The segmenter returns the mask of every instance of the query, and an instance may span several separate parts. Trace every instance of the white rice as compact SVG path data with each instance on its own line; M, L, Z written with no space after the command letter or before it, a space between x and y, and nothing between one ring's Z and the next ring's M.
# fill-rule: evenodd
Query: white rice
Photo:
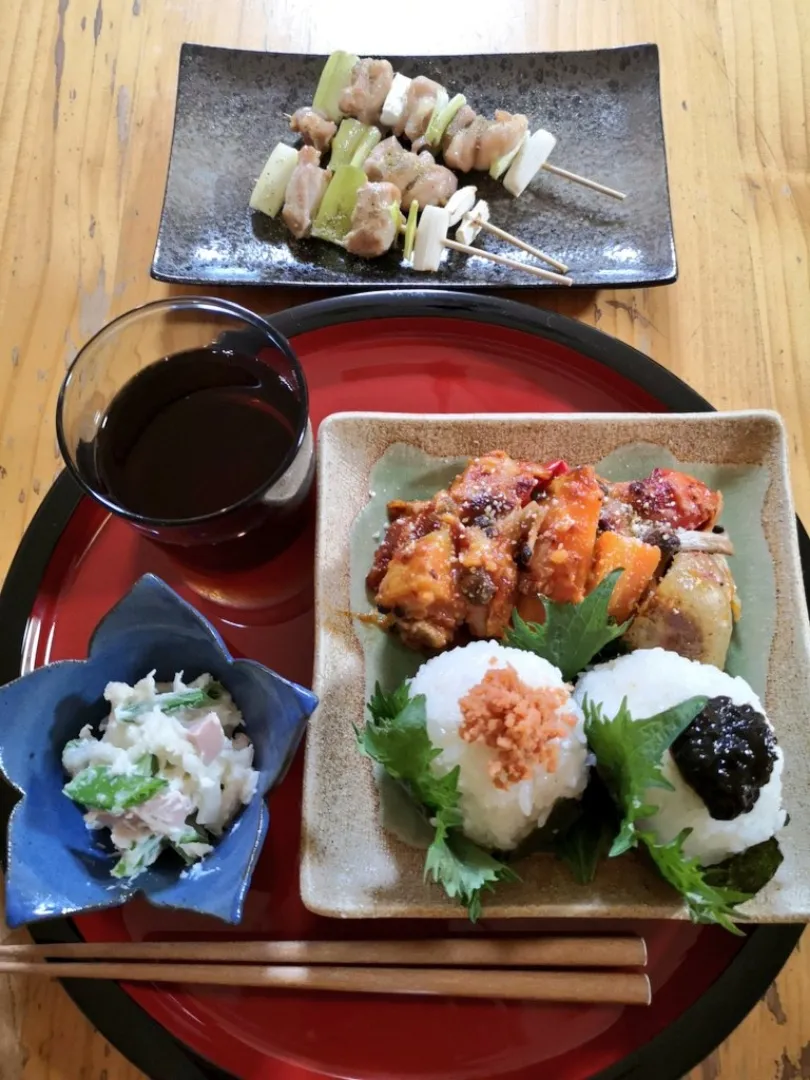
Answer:
M558 746L557 768L552 774L539 764L533 767L533 776L502 789L493 784L488 767L499 758L496 751L480 742L470 743L461 738L458 730L462 720L459 702L494 668L513 667L521 681L533 688L562 688L566 686L559 669L534 654L488 641L477 642L442 653L423 665L411 682L411 695L424 694L426 698L427 729L430 740L441 752L432 765L437 775L444 775L458 765L464 833L484 847L506 850L514 847L531 832L545 823L556 799L581 796L588 778L588 754L584 734L582 713L572 698L557 711L561 714L573 714L577 720L564 737L551 740Z
M604 716L615 716L625 696L633 719L644 719L670 708L693 696L727 697L736 705L748 704L765 716L764 705L742 677L733 677L713 666L690 660L670 651L657 648L636 651L594 668L580 677L574 695L579 704L586 698L601 705ZM652 787L645 793L645 802L658 807L658 812L642 826L655 833L662 842L670 842L686 827L693 830L684 843L685 855L699 859L703 865L711 865L772 837L785 823L786 813L782 806L783 753L778 747L772 773L752 809L730 821L713 819L702 800L683 778L668 750L662 760L662 774L674 787L674 792Z

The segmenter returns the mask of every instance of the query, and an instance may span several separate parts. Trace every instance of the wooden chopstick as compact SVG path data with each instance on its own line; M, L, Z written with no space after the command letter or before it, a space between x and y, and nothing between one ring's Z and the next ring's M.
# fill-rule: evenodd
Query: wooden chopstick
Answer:
M573 285L573 278L566 276L505 257L496 254L483 249L464 244L445 238L442 242L443 246L470 256L476 256L501 265L530 274L536 277L562 285L569 286Z
M285 941L86 942L63 944L25 944L0 946L0 963L66 959L82 960L223 963L233 964L368 965L439 967L495 967L506 968L555 967L560 968L645 967L647 958L644 939L633 936L547 936L537 937L470 938L400 941Z
M438 995L469 998L495 998L518 1000L649 1005L651 998L650 982L645 974L632 972L546 971L493 970L430 968L227 965L99 962L83 963L0 962L0 974L43 976L49 978L141 981L220 986L258 987L267 989L304 990L381 994Z
M618 200L624 200L627 194L580 175L546 162L541 168L557 176L579 184L593 190L609 196Z

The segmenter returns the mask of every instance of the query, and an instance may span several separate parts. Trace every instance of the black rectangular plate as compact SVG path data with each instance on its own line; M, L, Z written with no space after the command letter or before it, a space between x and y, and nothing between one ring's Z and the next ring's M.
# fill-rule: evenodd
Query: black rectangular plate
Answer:
M485 173L470 173L467 179L490 204L493 222L569 265L576 286L611 288L671 283L677 275L661 111L658 48L649 44L591 51L432 57L390 57L396 71L433 77L453 92L463 92L476 111L492 116L497 107L528 115L531 130L543 126L558 136L551 162L627 193L623 203L542 171L518 200ZM174 131L166 191L151 275L160 280L187 284L306 286L357 288L401 286L471 288L547 287L540 279L450 251L438 273L417 273L402 263L398 250L376 260L363 260L323 241L294 241L279 218L272 220L248 208L252 186L276 141L295 142L284 115L311 101L326 57L300 54L264 53L186 44L182 45ZM531 258L488 234L480 234L476 245L526 262Z

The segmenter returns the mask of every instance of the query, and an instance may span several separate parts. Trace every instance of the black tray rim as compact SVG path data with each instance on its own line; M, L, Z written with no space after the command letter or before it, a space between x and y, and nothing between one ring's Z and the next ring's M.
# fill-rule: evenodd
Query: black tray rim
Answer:
M396 290L332 298L289 309L270 317L277 330L291 338L326 327L367 320L428 317L474 321L510 328L572 348L632 381L675 412L715 412L708 401L660 364L631 346L592 327L555 312L496 297L476 296L443 290ZM679 1080L720 1045L756 1005L787 961L803 933L803 924L766 924L750 929L745 944L707 992L656 1037L589 1080ZM178 1041L127 994L117 982L61 980L68 995L103 1036L152 1080L238 1080ZM84 492L64 470L44 499L20 542L0 594L0 625L6 629L0 640L0 685L19 675L22 644L28 617L52 555ZM29 929L34 940L43 943L82 941L72 919L59 919L36 924ZM796 518L806 593L810 603L810 537ZM0 799L3 816L8 815L9 790Z
M387 292L394 288L449 292L446 283L431 284L429 277L424 285L364 282L339 286L313 280L291 281L268 278L258 281L246 281L225 277L208 280L190 273L170 273L161 269L160 264L168 197L170 171L174 153L179 113L179 89L183 60L186 55L208 52L258 54L289 57L326 58L327 54L314 54L291 51L265 51L185 41L180 45L171 141L162 202L150 272L151 278L162 283L188 286L235 288L284 288L299 293L328 288L338 289L343 293L366 292ZM670 222L671 273L613 282L574 281L570 288L575 291L592 291L603 287L618 290L663 286L673 284L678 280L679 270L674 221L661 90L661 74L660 51L656 41L641 42L579 50L525 50L500 53L459 53L425 54L421 58L442 60L472 56L522 57L535 55L564 56L585 53L647 51L654 57L656 67L658 119L661 127L667 202ZM518 276L509 285L510 290L534 293L560 289L554 283ZM453 287L454 291L492 293L504 289L501 284L458 282ZM408 61L420 59L418 54L407 55L391 54L387 57L393 61Z

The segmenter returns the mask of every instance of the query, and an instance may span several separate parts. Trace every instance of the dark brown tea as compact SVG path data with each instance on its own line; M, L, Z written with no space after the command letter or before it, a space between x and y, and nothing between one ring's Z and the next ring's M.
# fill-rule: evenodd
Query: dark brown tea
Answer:
M262 358L211 346L173 355L144 368L117 392L98 431L92 447L93 468L100 490L132 514L151 519L182 521L207 515L241 503L266 486L294 447L301 404L292 387Z

